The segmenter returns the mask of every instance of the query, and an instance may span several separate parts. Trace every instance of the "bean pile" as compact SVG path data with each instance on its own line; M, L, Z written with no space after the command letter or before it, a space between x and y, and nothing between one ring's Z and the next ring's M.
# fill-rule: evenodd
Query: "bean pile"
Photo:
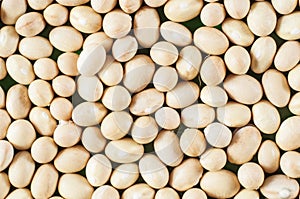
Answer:
M1 23L0 38L0 199L62 199L196 199L219 198L250 199L268 198L273 199L288 199L299 198L300 156L300 0L256 0L80 0L2 0L0 12Z

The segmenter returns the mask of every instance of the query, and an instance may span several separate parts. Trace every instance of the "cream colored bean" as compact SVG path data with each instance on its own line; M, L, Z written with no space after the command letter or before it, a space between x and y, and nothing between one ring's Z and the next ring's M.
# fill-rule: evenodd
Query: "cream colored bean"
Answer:
M58 26L51 30L49 34L49 40L52 45L57 49L64 52L70 52L79 50L82 46L83 42L83 38L80 32L78 31L74 28L70 26Z
M172 130L177 128L180 124L180 117L178 113L175 109L168 107L163 107L159 109L158 109L155 114L155 119L157 123L160 127L168 130Z
M0 140L0 154L1 154L0 158L1 162L0 167L0 171L2 171L4 170L9 166L13 159L14 155L14 150L13 145L9 142L5 140Z
M75 53L71 52L67 52L58 56L57 61L57 66L60 72L61 72L66 75L71 76L75 76L79 75L79 73L77 67L77 62L79 55Z
M206 193L202 190L198 188L192 188L188 190L183 194L182 199L207 199L207 197Z
M247 189L253 190L257 190L263 184L264 180L264 172L260 165L256 164L258 163L251 162L247 162L239 167L237 175L238 177L238 179L241 185Z
M50 105L51 102L54 96L54 94L51 86L47 81L39 79L37 79L30 83L30 84L28 88L28 95L31 102L36 105L40 107L44 107Z
M264 73L262 77L262 85L264 89L265 93L265 94L268 99L274 106L279 107L283 107L287 105L290 99L290 95L291 95L287 80L285 76L280 72L274 69L270 69Z
M171 90L176 86L178 79L178 75L176 69L173 68L175 67L165 66L160 66L156 71L153 77L153 84L156 89L157 90L161 92L166 92ZM165 78L167 76L170 78Z
M155 65L151 58L145 55L136 55L132 60L128 61L125 65L125 71L123 79L123 83L126 88L132 93L142 91L151 82L155 69Z
M241 19L245 17L248 13L250 9L250 0L231 0L224 0L224 5L228 14L233 18L236 19Z
M299 77L300 73L300 65L299 63L296 67L291 70L288 74L288 83L289 85L293 90L300 91L300 81L298 77Z
M254 104L258 102L262 98L263 94L263 90L258 80L257 80L253 77L249 75L245 74L246 75L229 75L225 80L223 85L229 96L230 97L236 101L243 104Z
M222 170L218 171L210 171L204 174L201 180L200 181L200 187L205 191L208 196L216 198L230 198L237 194L240 188L240 185L236 176L233 172L226 170Z
M99 187L94 191L91 199L95 199L99 198L104 199L120 199L120 197L119 193L116 189L111 186L107 185L102 185L104 186Z
M76 6L78 6L86 3L90 1L91 0L75 0L71 1L67 0L55 0L60 4L66 6L73 6L71 7Z
M31 8L35 10L42 10L48 7L53 1L54 0L39 1L41 0L28 0L28 3Z
M33 69L36 76L44 80L51 80L55 78L58 75L59 71L57 67L57 65L55 61L49 58L41 58L37 60L36 60L33 65Z
M224 7L225 6L220 3L208 3L203 7L201 11L200 16L201 21L204 25L212 27L220 24L224 21L226 14L226 12Z
M289 103L288 107L290 111L294 114L299 116L300 114L300 107L299 109L300 105L299 107L300 101L300 94L299 92L297 93L293 96L292 97Z
M156 9L151 8L144 6L137 11L134 18L134 34L137 39L138 43L143 47L145 48L149 48L154 44L156 43L159 38L160 34L159 33L160 19L159 14Z
M226 52L224 56L224 58L227 68L234 74L239 74L237 75L245 74L248 70L250 67L251 60L248 51L244 48L240 46L231 46Z
M15 27L17 33L22 36L26 37L30 37L35 36L41 32L45 28L46 24L46 23L44 20L43 15L37 12L29 12L20 16L16 22Z
M264 100L257 103L252 106L252 114L253 118L252 118L254 123L259 130L266 134L272 134L276 132L279 127L280 123L280 115L277 109L269 102L265 100Z
M103 24L102 24L104 32L110 37L113 38L120 38L125 36L130 32L132 25L132 17L121 10L117 9L114 10L109 12L104 16L103 20Z
M228 161L235 164L242 164L247 162L251 160L257 151L261 143L262 139L262 137L259 131L256 127L252 126L246 126L237 130L234 134L231 142L227 149L227 151Z
M119 4L122 10L126 13L131 14L137 11L141 6L143 2L143 0L119 0Z
M22 39L19 44L19 51L22 55L31 60L36 60L40 58L48 57L52 54L53 48L48 39L45 38L40 36L35 36L33 37L27 37Z
M138 93L132 97L132 100L129 108L131 113L132 113L139 116L148 115L153 113L159 109L160 108L161 108L164 102L164 97L163 93L157 91L156 89L150 88L151 89L144 90Z
M282 44L282 45L278 50L275 56L274 61L274 66L279 70L283 72L289 71L290 70L296 66L299 63L300 59L300 43L297 41L288 41ZM294 53L289 53L292 52Z
M6 173L2 172L0 174L0 184L1 190L2 190L0 194L0 198L4 199L6 197L10 190L10 186L11 187L9 179Z
M179 75L182 79L187 80L191 80L195 78L199 73L200 68L202 61L202 57L201 53L198 48L197 48L194 46L185 46L180 52L179 57L176 63L176 68Z
M57 170L63 173L73 173L81 171L82 169L86 167L88 161L90 156L89 152L85 150L85 148L79 145L78 145L71 147L61 150L57 155L54 160L54 165Z
M166 95L166 103L169 107L176 108L184 108L189 106L195 102L198 98L199 96L200 90L197 84L193 82L189 81L181 81L183 82L179 82L172 90L167 92Z
M204 61L200 69L200 75L201 79L206 85L211 86L215 86L221 83L224 79L226 75L226 69L225 64L222 58L217 56L208 56Z
M219 30L215 28L209 27L199 27L194 33L194 42L197 47L204 52L211 55L220 55L224 53L225 53L229 46L229 42L227 38L224 33Z
M56 77L52 80L52 86L53 90L58 96L65 97L69 97L73 95L75 93L76 89L76 85L75 81L71 77L64 75L60 75Z
M60 177L58 185L58 190L61 196L65 198L75 198L80 199L91 198L92 195L94 190L93 188L84 177L78 174L65 174Z
M295 150L300 147L299 137L300 135L299 131L300 125L300 117L298 116L292 116L283 121L280 126L277 132L276 137L276 144L283 150L287 151L291 150Z
M107 113L107 109L101 103L83 102L75 107L73 110L72 115L72 119L74 122L76 124L80 126L89 126L98 125L103 119ZM82 114L85 113L87 114Z
M278 147L275 142L274 142L270 140L265 140L261 145L258 151L258 162L259 164L263 169L266 173L272 173L278 170L279 166L280 152Z
M285 174L289 177L294 178L299 178L300 174L300 171L298 166L300 159L300 153L296 151L288 151L283 154L280 159L280 167L284 174Z
M80 54L77 61L77 68L80 74L87 76L92 76L96 74L100 71L104 64L106 59L106 53L104 47L100 44L97 46L88 48L83 50Z
M300 11L296 11L288 15L284 15L279 18L277 22L276 30L275 31L278 36L283 39L288 40L296 40L300 39L300 21L296 19L298 19L300 15Z
M216 111L217 120L222 123L229 127L240 127L244 126L249 123L249 122L251 118L251 110L245 105L239 103L233 102L228 102L225 106L221 107L218 107Z
M150 116L144 116L137 118L134 122L131 129L131 135L134 141L140 144L147 144L153 141L156 137L159 131L158 126L154 118Z
M71 121L67 121L69 122L60 122L57 126L53 134L53 138L56 144L61 147L71 147L78 143L80 140L82 132L82 129Z
M222 88L218 86L204 86L201 91L200 94L200 99L206 104L213 107L221 107L227 104L228 98L226 91Z
M31 107L31 103L29 98L28 96L28 92L26 87L22 85L18 84L15 85L9 88L8 92L7 90L6 101L6 109L9 114L13 119L17 119L26 118L29 112Z
M232 138L232 133L230 129L226 126L223 124L216 122L209 124L206 128L205 126L204 133L206 141L211 145L211 146L219 148L223 148L227 147L230 143Z
M105 63L101 70L97 74L100 79L105 85L110 86L114 86L118 84L122 81L123 77L123 68L122 64L114 60L112 56L108 56L106 57L106 61Z
M180 198L177 192L173 189L169 187L165 187L165 188L160 189L156 192L155 197L154 199L163 199L167 198L174 199L180 199Z
M77 80L77 91L81 98L87 101L93 102L98 101L101 97L103 93L103 85L97 76L92 76L88 77L80 75Z
M177 46L186 46L192 43L192 34L188 28L187 28L183 25L182 24L170 21L165 21L167 22L162 23L160 27L160 32L163 38L167 41Z
M150 50L150 55L152 59L156 64L164 66L165 65L171 65L175 63L177 61L179 53L178 52L177 48L172 44L168 42L164 41L160 41L153 45Z
M102 25L102 19L101 15L95 12L91 7L87 6L76 6L71 9L69 18L71 25L79 31L85 33L94 33L101 29Z
M103 105L110 110L115 111L121 111L127 108L128 108L129 105L131 101L131 97L130 94L127 89L122 86L118 85L110 87L106 88L103 94L102 101Z
M299 185L295 179L291 179L286 176L281 174L276 174L278 175L273 175L266 178L264 183L262 187L261 186L260 191L264 197L271 198L278 198L282 199L287 198L296 198L298 194L299 190Z
M251 59L251 70L254 72L259 74L265 72L271 65L273 61L277 48L275 40L271 37L267 36L268 37L261 37L256 40L255 41L251 47L250 53Z
M34 141L31 147L31 155L34 161L38 163L43 164L48 163L52 161L56 155L58 151L58 147L55 143L53 139L53 138L45 136L39 138Z
M6 77L7 73L6 64L5 66L5 62L1 57L0 60L0 80L2 80Z
M84 41L83 45L83 49L91 47L96 47L96 46L101 44L104 48L106 52L109 52L111 50L113 43L113 39L109 37L104 32L100 31L102 32L98 32L88 35Z
M53 117L50 112L47 108L35 107L33 108L32 108L29 115L29 119L30 121L34 126L37 132L42 135L49 136L53 135L53 133L56 127L57 123L57 122Z
M215 116L215 112L213 108L205 104L195 104L185 108L181 111L181 122L186 126L190 128L203 128L214 121L216 114Z
M62 5L58 4L52 4L48 6L47 6L43 12L43 16L45 20L49 25L54 26L60 26L64 24L68 21L69 13L68 9Z
M21 198L33 199L32 194L31 196L31 191L28 189L17 189L13 191L6 197L6 199L10 199Z
M203 169L198 159L190 158L185 160L180 164L180 165L174 168L170 175L170 179L169 183L172 187L178 191L185 191L191 188L197 184L199 183L200 177L201 179L203 173Z
M36 138L36 134L35 130L33 126L28 120L20 119L12 122L8 128L7 131L6 137L8 140L14 147L15 148L19 150L25 150L29 149Z
M15 155L13 160L10 165L8 170L8 174L9 180L11 184L12 185L17 188L23 188L29 185L34 174L35 168L35 163L31 156L29 152L25 151L20 151L22 152L19 152Z
M177 22L184 22L192 19L199 15L201 10L203 6L203 1L201 0L189 0L185 1L175 0L170 0L165 4L164 8L164 12L167 18L172 21Z
M242 189L242 190L237 193L234 198L235 199L259 199L259 192L255 190Z
M27 6L27 1L25 0L9 1L11 0L3 0L1 3L1 11L0 9L1 16L1 20L4 24L11 25L15 24L17 20L20 16L26 12Z
M5 93L2 87L0 85L0 108L4 108L5 106L5 102L6 98Z
M112 167L111 163L107 157L101 154L95 154L97 155L93 155L88 161L86 167L86 176L89 183L93 186L101 186L105 184L109 179L112 171Z
M154 148L155 152L158 156L162 162L169 166L173 167L177 166L181 163L183 159L183 155L184 155L180 148L180 143L179 139L176 134L172 131L168 131L164 130L160 131L158 135L154 141Z
M140 198L147 199L153 199L155 195L155 190L153 189L145 183L138 183L140 184L136 184L128 188L124 191L122 195L122 199Z
M66 121L70 120L72 116L73 106L73 105L68 99L60 97L56 97L58 98L54 98L51 103L49 109L52 116L57 120L61 120Z
M44 164L38 168L32 180L30 188L32 194L34 198L47 198L51 197L54 193L56 189L58 181L59 176L57 171L52 164Z
M126 36L115 40L112 46L112 54L115 59L120 62L126 62L133 58L136 54L138 49L138 45L137 40L133 37L128 35Z
M276 26L277 20L276 13L273 8L270 2L264 1L266 2L256 2L251 5L250 10L247 17L247 23L249 28L255 35L260 36L266 36L272 33L274 30Z
M167 168L160 160L156 155L150 154L146 154L146 155L142 157L139 161L139 170L144 181L150 186L156 189L158 189L162 188L166 186L169 180L169 172Z
M113 9L116 5L118 1L119 0L90 0L92 8L97 12L102 14L107 13Z
M6 110L2 109L0 109L0 121L1 119L0 128L0 139L1 141L4 137L5 138L7 131L8 128L11 123L11 119L8 112Z
M112 112L110 113L105 117L101 123L101 132L103 136L107 139L114 140L118 140L124 137L129 131L131 127L133 122L133 118L132 117L129 113L124 111L119 111L121 112Z
M4 58L5 58L13 54L17 49L19 41L19 36L13 26L4 26L4 27L0 29L0 39L1 37L0 46L0 56ZM2 4L3 6L3 3Z
M92 153L98 153L104 150L106 144L106 140L103 136L99 128L95 127L86 127L82 133L81 140L82 144L85 148L87 150Z
M227 157L225 152L223 149L217 148L211 148L207 150L200 156L200 162L203 168L209 171L217 171L222 169L225 165L227 161Z
M26 58L23 56L21 55L15 54L10 56L9 56L6 61L6 66L8 74L18 83L25 85L27 85L31 83L35 78L35 76L31 62Z
M136 161L140 159L144 152L144 146L137 143L132 139L130 138L124 138L117 140L111 141L106 145L105 152L106 156L111 160L118 163L131 163Z
M168 0L144 0L144 1L148 6L156 8L157 7L159 7L165 4Z
M297 0L291 0L287 1L284 3L280 2L282 1L277 0L273 0L271 1L272 5L277 12L283 15L289 14L296 8L297 4Z
M196 157L201 155L206 149L206 142L205 138L203 134L200 130L187 128L188 129L185 129L180 137L180 147L183 153L188 156L191 157Z
M227 18L222 24L222 30L231 42L237 45L243 46L246 47L250 46L253 42L254 40L254 36L252 32L250 30L246 23L240 20L233 19L229 18Z
M115 168L115 169L112 173L111 177L110 178L110 182L115 188L120 189L125 189L129 187L135 183L139 176L139 172L138 165L134 163L130 163L132 164L122 164Z

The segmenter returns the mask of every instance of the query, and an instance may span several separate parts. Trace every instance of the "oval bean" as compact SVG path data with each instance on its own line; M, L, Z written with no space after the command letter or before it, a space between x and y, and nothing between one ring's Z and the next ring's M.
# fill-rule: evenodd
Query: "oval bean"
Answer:
M34 141L31 147L31 155L34 161L38 163L43 164L51 162L55 157L58 151L58 147L54 141L53 138L45 136L39 138Z
M122 164L115 168L115 169L112 173L111 177L110 178L110 182L115 188L120 189L125 189L129 187L134 184L137 180L139 176L139 169L137 164L135 163L132 163L128 164Z
M18 84L17 84L13 86L9 88L9 89L6 96L6 109L7 111L13 119L17 119L26 118L29 112L31 107L31 103L29 98L28 95L28 91L26 87L22 85Z
M112 171L112 167L111 163L107 157L101 154L95 154L97 155L93 155L88 161L85 168L86 172L86 177L89 183L93 186L101 186L105 184L109 179Z
M216 114L215 116L215 112L213 108L205 104L195 104L184 108L181 112L181 122L186 126L190 128L204 128L215 120Z
M56 144L61 147L71 147L78 143L80 140L82 132L82 129L71 121L67 121L69 122L61 122L59 123L54 131L53 136L53 138Z
M86 148L85 149L92 153L98 153L104 150L106 144L106 140L103 136L99 128L95 127L88 127L83 130L81 138L82 145Z
M162 162L169 166L173 167L177 166L182 162L183 158L183 153L180 148L180 143L179 139L176 134L172 131L162 130L164 131L160 131L158 135L154 141L154 150L155 152Z
M226 153L223 149L217 148L211 148L207 150L200 156L200 162L203 168L209 171L218 171L222 169L225 165L227 161L227 157Z
M52 54L53 48L51 44L48 39L45 38L40 36L36 36L32 37L26 37L21 40L18 48L20 53L27 58L31 60L36 60L40 58L48 57Z
M300 11L297 11L290 14L281 16L278 20L277 23L277 25L275 31L277 35L281 38L285 40L296 40L300 39L300 23L298 19L300 15Z
M5 26L0 29L0 35L1 39L0 44L0 56L4 58L8 57L14 53L17 49L19 41L19 36L14 27L12 26ZM3 7L2 5L1 9ZM3 3L2 4L3 6Z
M27 37L32 37L37 35L46 27L46 23L44 20L43 15L37 12L29 12L20 16L16 22L15 27L17 33L22 36Z
M180 147L183 153L188 156L191 157L196 157L201 155L206 149L206 142L205 138L203 134L200 130L187 128L187 129L184 130L180 137Z
M153 78L153 84L156 89L157 90L161 92L166 92L171 90L176 86L178 79L178 75L176 69L172 68L174 67L166 66L160 66L155 72ZM165 78L168 74L169 78Z
M61 26L67 22L68 21L69 13L68 9L62 5L60 4L52 4L48 6L47 6L43 12L43 16L45 20L49 25L54 26Z
M41 58L37 60L36 60L33 65L33 70L35 75L40 78L44 80L52 80L58 75L59 71L57 67L57 65L55 61L49 58Z

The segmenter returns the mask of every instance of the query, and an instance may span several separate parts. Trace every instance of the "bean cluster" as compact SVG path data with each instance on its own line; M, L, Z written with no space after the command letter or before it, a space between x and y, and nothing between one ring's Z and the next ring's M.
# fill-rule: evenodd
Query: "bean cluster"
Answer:
M300 0L256 0L59 0L1 0L0 6L0 199L63 199L196 199L219 198L250 199L266 198L273 199L288 199L299 198L300 158L300 7Z

